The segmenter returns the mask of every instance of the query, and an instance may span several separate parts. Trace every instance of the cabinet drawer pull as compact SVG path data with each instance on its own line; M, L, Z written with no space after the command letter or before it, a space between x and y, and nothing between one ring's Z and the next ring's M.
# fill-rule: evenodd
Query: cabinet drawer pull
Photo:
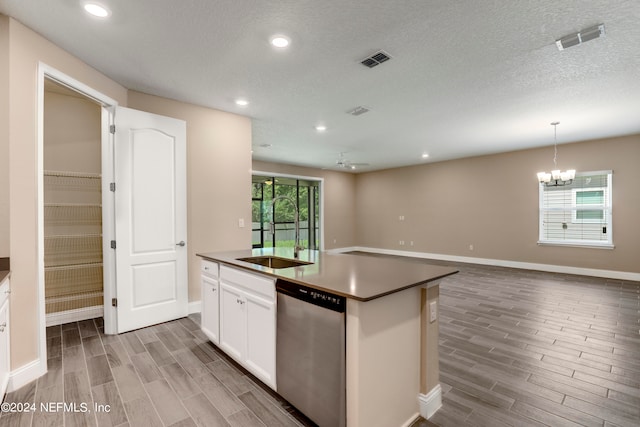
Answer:
M6 323L5 321L4 323L0 324L0 332L4 332L5 329L7 324Z
M215 292L216 290L216 288L212 287L212 292Z

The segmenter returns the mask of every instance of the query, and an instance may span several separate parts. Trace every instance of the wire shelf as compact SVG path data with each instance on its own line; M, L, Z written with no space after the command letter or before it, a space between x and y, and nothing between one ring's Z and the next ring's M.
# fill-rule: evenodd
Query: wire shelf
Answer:
M45 298L45 313L48 314L80 309L84 308L100 306L104 306L103 291L97 292L87 292L72 294L62 297Z
M102 174L94 173L79 172L67 171L56 171L46 170L43 172L44 176L55 177L67 177L72 178L93 179L100 179Z
M93 264L102 262L102 235L61 235L59 236L45 236L44 240L45 252L45 267L63 266L83 264Z
M45 268L45 298L61 297L71 295L83 293L102 292L103 288L103 267L101 263L95 264L55 267Z
M98 204L44 204L44 213L45 223L53 225L72 224L74 225L79 224L85 225L89 224L98 225L102 225L102 207Z
M99 174L86 173L62 171L44 171L44 180L45 190L54 190L77 191L81 190L86 191L101 191L101 175Z
M44 214L45 231L44 246L45 278L45 310L47 314L71 311L103 305L102 237L99 233L102 222L101 192L102 180L100 174L96 173L45 170L43 175L45 195Z

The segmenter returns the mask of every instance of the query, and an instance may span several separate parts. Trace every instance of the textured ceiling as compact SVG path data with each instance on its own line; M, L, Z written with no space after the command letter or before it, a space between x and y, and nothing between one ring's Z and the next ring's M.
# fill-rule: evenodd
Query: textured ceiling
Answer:
M640 133L640 1L636 0L481 0L410 0L398 2L383 0L290 0L268 1L242 0L100 0L113 11L108 21L87 17L78 0L0 0L0 11L19 20L127 88L249 116L253 124L254 159L330 168L343 151L348 161L370 163L358 172L553 144L552 121L558 121L558 143L636 133ZM555 47L555 39L604 22L607 36L561 52ZM381 48L391 55L393 59L370 70L358 62ZM278 51L269 45L269 37L280 32L293 40L288 49ZM362 104L372 111L353 117L346 112ZM250 100L250 105L241 109L233 103L238 96ZM320 134L313 128L322 122L328 131ZM429 160L421 160L421 153L429 152Z

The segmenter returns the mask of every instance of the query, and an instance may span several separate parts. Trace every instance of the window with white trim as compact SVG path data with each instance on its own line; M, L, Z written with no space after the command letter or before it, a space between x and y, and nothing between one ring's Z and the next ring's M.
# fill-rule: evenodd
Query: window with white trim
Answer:
M600 247L613 247L611 222L612 216L612 171L599 171L578 173L571 184L563 186L546 186L541 182L539 192L540 215L539 234L539 244L549 244Z

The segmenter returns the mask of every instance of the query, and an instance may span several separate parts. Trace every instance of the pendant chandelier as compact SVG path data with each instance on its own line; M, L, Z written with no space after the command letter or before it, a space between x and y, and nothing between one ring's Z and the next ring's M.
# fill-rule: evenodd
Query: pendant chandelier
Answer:
M566 171L560 171L557 167L557 125L561 122L552 122L551 125L554 126L554 170L550 171L552 173L542 172L537 173L538 181L548 187L563 186L570 185L575 177L575 170L571 169Z

